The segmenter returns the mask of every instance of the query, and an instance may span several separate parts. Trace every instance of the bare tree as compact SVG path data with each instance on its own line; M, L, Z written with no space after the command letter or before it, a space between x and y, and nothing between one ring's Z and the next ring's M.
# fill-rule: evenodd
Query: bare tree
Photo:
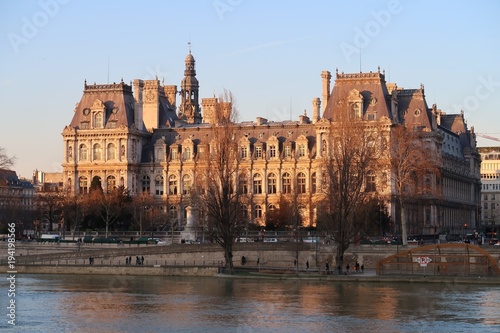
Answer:
M137 196L132 199L133 206L132 213L136 222L138 223L140 232L139 236L143 236L143 232L144 226L149 224L152 225L151 214L148 212L152 211L155 202L153 197L147 192L144 192Z
M200 203L205 207L208 220L209 235L223 248L226 267L232 272L233 266L233 243L243 230L242 213L239 198L240 194L236 184L239 166L237 145L235 141L237 130L234 124L237 119L237 112L233 95L230 91L224 90L223 94L219 96L218 105L212 126L211 133L210 151L205 156L205 161L201 162L202 168L199 174L202 180L202 188L197 189Z
M13 155L13 157L9 157L7 154L6 149L2 147L0 147L0 169L7 169L9 170L14 164L16 159Z
M53 224L56 222L61 220L63 198L60 192L42 192L37 195L35 199L37 216L41 219L47 221L49 224L49 231L53 231Z
M406 212L407 204L425 196L439 196L439 189L436 183L440 173L440 159L436 148L432 143L432 133L419 130L408 129L400 124L392 128L391 137L390 162L391 167L392 181L394 188L394 195L397 199L400 210L400 215L402 238L403 245L407 245L407 214Z
M338 265L342 266L345 252L351 243L356 240L363 228L361 224L368 223L363 214L371 196L373 196L372 189L366 186L368 172L374 169L380 153L379 143L380 139L380 132L375 124L368 125L360 118L350 113L350 109L335 115L328 134L328 138L325 143L328 146L324 148L322 180L325 186L324 190L325 194L324 199L319 205L318 228L332 237L337 246L336 260Z
M105 226L105 237L108 237L109 233L109 227L121 217L125 215L128 209L127 203L131 201L129 191L123 186L116 187L107 193L105 193L94 184L94 190L90 191L88 199L91 204L90 208L93 213L101 218ZM91 184L91 189L93 188Z

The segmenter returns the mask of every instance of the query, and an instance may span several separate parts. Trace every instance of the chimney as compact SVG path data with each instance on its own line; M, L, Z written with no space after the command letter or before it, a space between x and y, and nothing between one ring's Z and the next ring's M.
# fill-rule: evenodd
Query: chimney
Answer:
M331 73L328 71L322 71L321 75L322 79L322 96L323 112L325 109L330 96L330 87Z
M320 98L314 98L312 101L312 120L313 124L317 122L320 118L320 112L321 102Z

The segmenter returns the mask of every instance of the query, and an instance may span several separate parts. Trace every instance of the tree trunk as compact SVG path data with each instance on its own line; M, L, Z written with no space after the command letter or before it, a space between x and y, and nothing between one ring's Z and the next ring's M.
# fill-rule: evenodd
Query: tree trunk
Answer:
M400 215L401 221L401 227L402 243L405 247L407 244L407 229L406 212L406 208L402 201L400 199L401 217Z
M228 269L231 275L232 273L233 275L233 270L234 266L233 265L233 261L232 244L228 244L226 243L224 247L224 253L226 269Z

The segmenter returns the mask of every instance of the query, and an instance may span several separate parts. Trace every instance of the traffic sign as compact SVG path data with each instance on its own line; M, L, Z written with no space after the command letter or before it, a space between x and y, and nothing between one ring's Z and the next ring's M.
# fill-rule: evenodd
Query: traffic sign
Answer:
M433 260L432 259L428 257L420 256L421 257L417 257L416 260L420 265L422 267L426 267L428 263L429 263Z

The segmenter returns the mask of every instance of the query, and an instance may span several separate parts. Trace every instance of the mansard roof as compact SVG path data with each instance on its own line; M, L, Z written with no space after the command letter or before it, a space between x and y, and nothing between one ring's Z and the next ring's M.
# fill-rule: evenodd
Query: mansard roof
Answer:
M419 89L397 89L398 113L398 122L410 128L418 127L423 128L434 129L433 127L432 114L426 103L423 86Z
M74 111L74 116L71 122L70 126L74 128L80 126L82 122L90 121L91 114L90 110L100 101L104 106L105 113L104 118L104 128L110 128L110 121L116 121L116 127L124 126L131 127L134 122L134 111L135 101L132 92L132 87L122 82L115 84L97 84L89 85L85 82L83 95L80 101L77 105Z
M364 115L368 112L373 112L377 121L385 116L391 119L391 98L386 86L385 75L379 72L375 72L350 74L339 73L337 72L334 86L322 117L332 121L334 115L344 108L349 107L349 101L353 99L353 92L359 92L363 100L363 107L362 114Z
M475 147L475 137L471 137L472 133L468 129L465 120L463 112L459 114L441 114L440 119L440 126L449 130L458 135L461 144L463 148L471 147Z
M15 171L6 169L0 169L0 185L20 185L18 177Z

